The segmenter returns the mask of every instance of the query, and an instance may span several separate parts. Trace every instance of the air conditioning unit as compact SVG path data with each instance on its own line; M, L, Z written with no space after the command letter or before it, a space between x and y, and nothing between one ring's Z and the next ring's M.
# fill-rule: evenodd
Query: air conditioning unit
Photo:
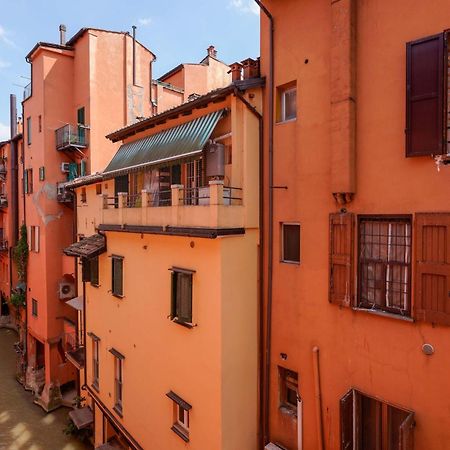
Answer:
M70 163L64 162L62 163L61 164L61 172L65 173L69 173L69 169Z
M207 177L220 178L224 177L225 173L225 145L218 143L208 143L205 149L206 155L206 173Z
M59 297L61 300L74 298L76 294L75 291L75 285L74 283L66 282L60 282L59 285Z

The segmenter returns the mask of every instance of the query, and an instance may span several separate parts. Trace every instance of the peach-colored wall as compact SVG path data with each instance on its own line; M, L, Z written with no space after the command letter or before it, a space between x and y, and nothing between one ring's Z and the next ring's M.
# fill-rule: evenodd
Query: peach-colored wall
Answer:
M274 256L272 346L270 397L270 438L290 448L297 448L297 422L279 410L277 365L299 372L299 392L304 404L303 427L305 449L318 448L313 376L312 347L319 346L325 447L331 450L340 449L339 419L339 399L352 387L401 407L415 411L415 449L447 450L450 437L448 400L450 391L447 374L450 369L450 329L425 323L416 323L337 307L328 303L328 247L329 237L328 214L340 210L332 198L330 140L330 43L333 38L330 1L290 0L282 2L267 0L266 4L275 17L275 86L297 80L297 120L274 126L274 185L287 186L287 190L274 190ZM450 15L447 0L437 0L431 9L428 4L417 0L409 1L358 1L357 12L356 82L356 199L345 208L357 214L411 214L422 211L450 211L449 189L450 173L446 167L439 171L430 157L405 158L405 42L441 32L450 27ZM293 265L280 263L280 222L301 222L301 264ZM262 74L268 76L268 22L262 14ZM432 343L437 352L429 358L422 353L421 347L424 342ZM286 362L279 357L281 353L287 354ZM267 114L265 150L267 155Z

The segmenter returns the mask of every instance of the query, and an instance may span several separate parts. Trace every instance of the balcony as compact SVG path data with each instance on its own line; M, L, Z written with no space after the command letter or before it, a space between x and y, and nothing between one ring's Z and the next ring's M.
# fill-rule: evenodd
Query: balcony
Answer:
M2 159L1 161L0 159L0 177L5 178L5 177L7 173L7 168L6 159Z
M65 332L64 336L65 348L65 355L68 360L76 367L80 370L84 367L85 359L85 352L83 343L79 341L81 341L79 334L74 330L73 331Z
M58 183L57 186L57 201L71 207L73 206L73 201L74 199L73 192L68 190L65 186L68 183L64 182L62 183Z
M24 101L31 97L32 93L32 84L31 82L24 87L23 95L23 99Z
M223 181L210 181L209 186L191 189L187 189L182 185L172 185L170 191L160 191L151 193L144 190L140 194L132 195L121 193L114 197L103 196L102 215L102 225L119 225L158 226L206 228L245 228L247 216L243 203L243 190L240 188L224 186Z
M87 148L86 130L84 127L68 124L60 128L55 131L56 135L56 149L59 151L66 151L81 150Z

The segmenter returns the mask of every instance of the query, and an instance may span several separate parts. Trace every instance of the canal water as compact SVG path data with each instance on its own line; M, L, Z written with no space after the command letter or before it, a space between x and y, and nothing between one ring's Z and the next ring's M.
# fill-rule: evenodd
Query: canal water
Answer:
M67 416L69 409L61 408L47 414L38 406L33 403L33 395L25 390L15 379L15 361L16 357L13 345L17 340L17 335L14 331L6 329L0 329L0 450L84 450L88 448L77 440L62 433L67 423Z

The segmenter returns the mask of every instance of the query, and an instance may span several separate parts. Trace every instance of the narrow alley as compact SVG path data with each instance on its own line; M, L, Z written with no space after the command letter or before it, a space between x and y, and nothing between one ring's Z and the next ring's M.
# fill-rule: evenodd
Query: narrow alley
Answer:
M0 329L0 374L2 381L0 385L0 450L79 450L88 448L78 441L65 435L62 430L66 427L68 409L60 408L47 415L39 406L32 404L32 394L24 390L15 379L15 355L13 345L17 338L16 332L8 329Z

